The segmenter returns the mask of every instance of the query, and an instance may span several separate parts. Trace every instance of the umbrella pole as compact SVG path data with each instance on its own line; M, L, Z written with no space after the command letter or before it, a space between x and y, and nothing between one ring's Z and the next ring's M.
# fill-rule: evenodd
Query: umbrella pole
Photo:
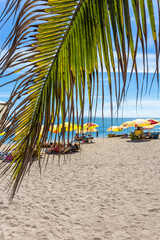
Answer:
M66 128L65 127L61 129L62 142L65 143L65 132Z

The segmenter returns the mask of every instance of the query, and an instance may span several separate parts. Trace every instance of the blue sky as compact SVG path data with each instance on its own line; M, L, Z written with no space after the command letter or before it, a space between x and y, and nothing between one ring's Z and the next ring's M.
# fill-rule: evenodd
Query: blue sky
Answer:
M122 109L122 106L119 111L119 116L128 117L160 117L160 96L157 97L157 85L156 78L153 84L150 95L149 91L145 94L144 92L142 100L141 102L139 98L136 108L136 79L134 72L128 93ZM147 16L148 32L148 48L149 70L149 83L151 83L152 77L155 70L155 50L154 43L152 39L152 34L151 30L149 26L149 16ZM107 75L105 72L104 75L105 100L104 109L104 113L105 117L110 117L110 104L109 99L108 80ZM0 101L4 101L4 102L8 100L14 84L9 84L11 85L0 88ZM138 68L140 83L143 78L143 73L142 75L143 70L142 55L140 44L138 48L137 61ZM0 47L1 47L10 30L12 29L12 24L10 20L7 25L1 30L0 35ZM97 116L101 116L101 90L99 93L99 101L97 113ZM157 1L153 1L155 10L156 25L158 28L158 14L156 6ZM136 36L136 30L134 16L131 19L132 22L133 32L135 32L134 39ZM3 79L1 79L1 84L5 81L9 81L18 76L16 73L14 76ZM116 117L116 103L113 91L113 103L114 111ZM0 0L1 7L0 12L1 12L4 6L5 0ZM87 115L88 108L86 104L85 111L85 115ZM131 62L130 60L128 71L130 71L131 66ZM100 90L101 88L101 81L100 83ZM113 75L112 78L113 80ZM141 84L140 87L141 89Z

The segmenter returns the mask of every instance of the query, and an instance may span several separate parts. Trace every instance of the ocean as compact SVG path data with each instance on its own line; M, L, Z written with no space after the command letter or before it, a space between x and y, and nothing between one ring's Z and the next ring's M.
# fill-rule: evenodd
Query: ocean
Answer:
M115 132L109 131L107 133L107 129L112 126L119 126L123 123L129 121L137 119L138 118L112 118L112 121L111 118L105 118L97 117L94 122L94 119L92 122L100 126L96 128L98 131L98 137L101 138L109 136L107 135L113 133L117 135L122 134L129 134L131 130L132 133L135 129L135 127L131 127L123 130L119 132ZM157 126L150 130L150 132L160 132L160 125L157 125ZM84 124L89 122L88 117L84 117L83 124L84 122ZM70 139L76 134L76 130L75 132L74 130L73 135L71 131L70 134ZM96 132L90 134L96 138ZM160 121L160 118L153 118L155 119L159 121ZM144 118L147 119L152 119L150 118ZM54 138L54 133L53 135L53 140ZM67 133L66 135L66 140L67 138ZM76 119L75 122L76 124ZM144 131L146 131L145 129Z
M113 118L111 121L111 118L103 118L97 117L93 122L100 126L96 128L98 131L98 137L103 138L108 136L108 134L113 133L117 135L122 134L129 134L131 130L132 132L136 129L134 127L125 129L119 132L111 132L113 131L106 132L109 127L114 126L120 126L122 123L136 119L137 118ZM150 132L160 132L160 125L155 126ZM70 139L76 134L76 130L75 132L74 130L73 135L71 131L70 134ZM89 122L87 117L84 117L84 124ZM96 131L95 133L91 133L92 136L95 137L96 137ZM156 118L156 120L160 121L160 118ZM53 141L55 137L55 136L53 133ZM66 133L66 137L67 139L67 135ZM150 119L149 117L148 119ZM76 121L75 122L76 124Z
M123 123L129 121L137 119L135 118L113 118L111 123L111 118L104 118L102 122L102 118L96 118L95 123L99 125L98 129L97 127L98 133L98 137L106 137L109 135L107 134L113 133L117 135L122 134L129 134L131 130L132 132L136 129L133 127L125 129L124 129L120 132L111 132L113 131L106 132L106 131L111 125L112 123L112 126L119 126ZM158 125L151 130L149 131L153 132L160 132L160 125ZM84 118L84 123L88 122L88 118ZM96 137L96 133L92 133L92 136ZM154 118L159 121L160 121L160 118ZM148 119L150 119L149 117ZM104 121L104 125L103 123Z

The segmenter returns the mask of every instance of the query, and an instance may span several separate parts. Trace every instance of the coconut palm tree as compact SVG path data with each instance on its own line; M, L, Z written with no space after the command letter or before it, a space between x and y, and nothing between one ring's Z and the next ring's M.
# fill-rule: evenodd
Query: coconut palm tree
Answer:
M30 168L32 164L33 149L37 148L40 156L41 144L51 137L49 130L57 121L59 125L61 117L63 126L67 116L69 122L76 117L78 121L81 117L83 125L84 104L88 101L90 118L92 115L93 102L96 101L95 106L97 106L99 78L99 71L102 71L102 110L104 103L104 98L105 90L103 86L103 73L105 68L107 70L110 95L111 109L112 111L112 89L114 85L116 96L117 108L125 97L127 82L127 74L129 58L131 54L132 63L131 76L134 69L136 73L138 91L138 73L136 60L138 44L140 44L144 71L144 77L148 70L147 39L147 18L146 13L149 13L150 24L152 31L152 35L156 51L156 66L155 73L159 82L159 72L158 65L160 48L155 25L155 18L153 4L153 0L38 0L6 0L6 5L0 20L2 25L5 25L9 18L14 18L14 22L13 27L8 37L4 43L2 50L6 50L0 61L0 76L4 77L9 75L13 76L12 80L15 84L1 122L1 130L6 132L1 141L1 145L10 139L10 147L6 150L11 150L14 157L14 164L8 165L1 163L2 176L11 170L12 194L13 197L21 182L25 174ZM17 107L17 100L23 95L23 99ZM134 33L130 18L134 18ZM159 12L159 0L155 1ZM123 82L120 87L120 75L122 76ZM17 140L14 142L15 134L19 135ZM85 100L86 90L88 91L88 98ZM111 78L111 71L114 75L114 79ZM7 123L8 121L12 123L8 127ZM1 86L4 86L2 77ZM14 73L19 73L18 77ZM40 162L39 158L39 166L41 169ZM43 131L41 131L43 123ZM118 78L116 72L118 72Z

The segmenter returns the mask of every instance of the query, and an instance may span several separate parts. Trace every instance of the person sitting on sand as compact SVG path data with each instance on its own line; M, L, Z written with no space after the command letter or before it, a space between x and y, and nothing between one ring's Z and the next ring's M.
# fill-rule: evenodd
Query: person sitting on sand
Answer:
M82 141L84 142L88 142L88 137L84 135L84 132L82 135Z
M76 135L74 137L74 141L79 141L79 136L77 132Z
M78 151L78 145L76 143L73 145L71 145L71 150L74 152Z
M60 153L64 152L65 149L63 144L59 143L53 143L51 147L46 150L46 152L50 154L51 153Z
M69 146L65 149L64 153L66 153L77 152L79 148L77 144L75 143L73 146L72 143L69 143Z
M143 134L144 133L142 128L141 127L137 127L137 129L135 129L134 134L140 139Z

